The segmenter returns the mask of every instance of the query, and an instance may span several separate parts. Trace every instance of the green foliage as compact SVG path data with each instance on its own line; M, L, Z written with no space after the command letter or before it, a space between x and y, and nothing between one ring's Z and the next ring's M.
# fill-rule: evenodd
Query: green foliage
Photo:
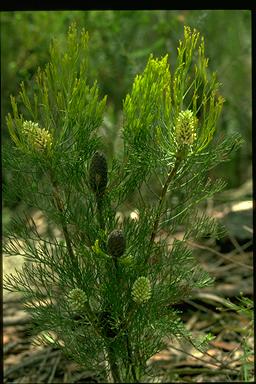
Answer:
M249 10L201 10L169 11L165 10L147 11L53 11L1 12L1 59L2 129L4 143L7 139L7 131L5 121L6 114L10 111L9 94L14 94L20 82L30 80L31 86L27 93L33 93L33 76L38 65L42 66L49 60L48 49L49 38L58 36L61 45L65 40L66 29L72 20L90 32L90 58L88 75L90 79L98 78L101 92L108 94L108 107L104 122L107 154L113 157L113 146L116 150L121 149L116 133L120 123L120 112L123 100L128 91L134 75L143 71L145 64L150 53L157 57L165 56L166 52L171 52L171 60L175 61L176 55L175 48L177 40L181 37L184 23L201 31L205 38L213 43L207 45L207 54L211 59L208 64L210 72L218 68L218 78L223 84L221 92L225 99L225 114L221 115L219 122L223 132L229 136L239 131L245 139L245 144L231 156L231 161L221 165L213 170L216 177L225 177L232 188L239 186L251 176L251 112L252 108L251 91L251 16ZM17 103L22 107L18 96ZM4 178L8 178L8 174L4 173Z
M201 157L200 152L209 144L212 139L220 112L222 107L223 99L216 95L219 86L213 74L208 80L207 71L207 60L204 55L204 44L203 39L198 44L199 34L185 27L184 40L179 42L177 62L172 81L166 54L162 60L155 59L151 56L142 75L136 76L131 94L127 95L124 104L124 126L123 131L127 168L129 169L129 158L134 164L137 160L137 168L128 179L128 193L146 178L151 168L155 168L161 157L167 166L174 161L181 149L177 134L176 126L185 124L179 121L180 115L185 109L190 113L189 117L193 125L197 115L201 113L200 122L197 127L196 140L194 140L194 131L186 134L193 137L193 144L189 151L192 157L196 156ZM197 62L192 66L192 54L196 49L198 53ZM146 145L147 151L143 150ZM184 152L189 149L185 147ZM179 157L184 155L180 153Z
M189 297L193 289L200 288L212 283L211 277L198 265L186 243L186 239L207 234L219 235L220 231L215 222L197 212L198 204L224 187L223 181L209 180L208 171L228 158L230 151L239 145L241 140L238 134L219 141L214 138L222 103L215 76L207 72L207 60L204 55L204 43L198 32L185 26L183 39L179 44L176 68L170 73L167 54L160 60L150 55L144 72L136 77L131 91L124 100L123 149L110 163L103 154L105 143L98 130L102 123L106 97L100 98L96 81L91 86L88 77L88 34L72 25L69 29L65 46L61 48L57 40L51 45L49 62L43 70L39 69L33 85L33 93L22 82L20 94L22 106L12 97L12 112L7 117L8 130L15 146L4 151L4 160L12 175L12 182L5 190L5 198L22 197L30 206L44 211L50 224L59 229L61 235L57 237L53 230L41 236L33 219L28 215L17 217L5 231L5 254L11 255L23 252L25 260L23 270L7 276L4 288L22 292L26 309L32 314L36 332L41 332L43 341L54 343L85 368L94 369L102 381L111 379L115 382L137 382L146 378L146 362L155 353L164 348L164 336L189 337L173 305ZM134 191L140 195L134 206L138 213L138 221L126 216L122 220L118 219L117 212ZM146 198L143 186L157 174L160 192L152 201ZM185 237L170 244L170 239L182 224ZM169 195L177 199L170 202Z

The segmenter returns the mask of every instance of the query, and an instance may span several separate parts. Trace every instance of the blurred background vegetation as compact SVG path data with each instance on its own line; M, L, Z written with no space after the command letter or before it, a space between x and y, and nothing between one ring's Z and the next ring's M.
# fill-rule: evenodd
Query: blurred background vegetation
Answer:
M217 72L218 79L222 84L221 91L226 101L218 127L221 135L230 135L234 132L240 132L245 140L240 150L232 155L232 160L221 165L213 171L213 177L225 177L229 188L237 188L251 177L251 128L252 101L251 96L251 11L241 10L189 10L177 11L169 10L137 11L43 11L1 12L1 112L2 142L5 146L9 141L5 119L6 114L10 111L10 94L17 95L20 81L31 82L38 66L44 66L49 58L48 54L49 44L53 37L63 41L69 25L75 21L79 28L83 27L89 32L90 40L90 65L88 77L91 82L97 78L102 95L108 94L108 103L102 131L109 157L121 147L118 133L122 125L122 104L126 94L130 91L135 75L144 69L150 53L160 57L168 53L171 69L174 66L178 40L182 38L184 25L188 25L198 30L205 37L206 54L209 58L209 70ZM4 182L8 179L8 172L3 172Z

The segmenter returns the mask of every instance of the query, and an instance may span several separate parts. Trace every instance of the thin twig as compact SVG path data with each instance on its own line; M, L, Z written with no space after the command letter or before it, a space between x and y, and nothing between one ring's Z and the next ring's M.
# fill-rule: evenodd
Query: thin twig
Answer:
M208 251L219 256L224 259L238 265L242 266L251 270L253 270L253 267L249 265L242 263L238 261L236 261L229 257L209 247L192 242L188 240L185 241L188 243L188 244L197 248L203 249ZM231 255L235 254L233 252L229 254Z
M197 367L193 368L188 368L182 367L180 368L171 368L171 372L172 374L176 373L183 376L186 375L206 374L212 375L216 375L216 370L211 369L207 368L201 368ZM222 369L219 373L223 374L224 375L228 375L232 374L232 372L237 375L239 372L235 370L231 369Z
M200 350L194 343L191 339L189 340L193 347L202 353L203 353L216 361L220 364L220 367L223 367L223 362L224 361L220 360L214 356L213 356L206 351L203 352L201 351ZM228 369L230 368L225 367Z
M181 160L177 155L176 161L172 169L169 171L168 176L166 180L164 185L163 185L159 199L159 203L158 204L156 217L154 222L149 244L149 250L150 250L155 239L157 232L160 219L162 212L164 202L166 194L167 194L168 187L170 184L173 178L176 174L177 170Z
M103 197L105 197L101 195L96 197L97 207L98 218L99 224L101 229L104 230L105 226L105 223L103 209Z
M72 248L72 244L70 239L66 223L65 223L63 219L61 224L63 232L65 239L67 247L70 257L71 260L75 260L75 256ZM54 194L54 198L55 204L60 213L63 214L64 210L64 204L62 200L61 199L59 190L57 184L52 180Z
M204 360L204 359L197 356L195 356L192 354L177 347L175 347L171 345L169 345L168 348L174 349L187 355L194 358L195 359L201 361L205 364L208 364L213 365L218 368L220 368L219 364L214 363L212 362L208 362Z
M6 378L15 372L20 370L31 365L37 364L39 362L45 357L45 353L47 352L48 348L41 351L40 351L33 356L29 357L26 359L25 359L20 363L16 365L11 367L5 371L5 378ZM60 353L59 349L58 351L51 351L50 358L59 354Z
M48 380L48 383L52 383L56 370L61 358L60 354L59 356L56 357L54 365L52 369L51 375L50 376Z
M127 350L129 364L131 368L131 372L133 377L134 382L137 383L138 381L134 365L133 360L132 351L129 338L128 333L125 333L125 337Z
M211 354L206 353L208 356L220 363L221 364L217 364L213 362L209 362L204 360L204 359L194 355L181 349L170 345L168 348L171 348L183 353L192 357L197 360L202 361L203 363L212 365L218 368L221 368L222 366L222 362L215 357L210 355ZM230 368L226 367L227 370L231 370L231 371L235 370L234 368ZM191 344L198 350L198 349L192 342ZM202 353L200 350L199 351Z

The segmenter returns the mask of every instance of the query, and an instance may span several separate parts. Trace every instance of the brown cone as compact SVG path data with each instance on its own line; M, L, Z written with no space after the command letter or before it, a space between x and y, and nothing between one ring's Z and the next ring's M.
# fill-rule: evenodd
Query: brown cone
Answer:
M122 231L120 230L113 230L110 234L108 238L108 241L107 246L108 244L108 250L109 254L116 258L122 256L125 251L126 242Z
M96 151L93 156L91 162L89 170L89 182L92 189L94 193L98 196L102 195L105 191L108 180L108 174L107 163L106 158L104 154L98 151Z

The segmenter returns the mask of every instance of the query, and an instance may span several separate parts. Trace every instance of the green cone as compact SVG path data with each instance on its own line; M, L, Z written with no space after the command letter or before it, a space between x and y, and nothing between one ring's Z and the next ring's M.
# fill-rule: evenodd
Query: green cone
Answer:
M148 278L144 276L142 276L138 278L133 285L132 290L132 296L134 301L139 304L142 304L149 300L151 296L151 287L150 282Z
M69 293L68 297L69 303L72 309L77 312L82 312L84 309L85 304L88 300L88 299L85 292L82 290L78 288L73 288Z
M108 238L107 247L108 245L108 250L109 254L115 258L122 256L125 251L126 243L124 235L122 231L120 230L113 230L110 234Z
M106 158L104 154L98 151L96 151L93 156L91 160L91 162L89 170L89 181L91 188L96 195L99 196L103 194L106 188L106 187L108 180L108 174L107 163Z

